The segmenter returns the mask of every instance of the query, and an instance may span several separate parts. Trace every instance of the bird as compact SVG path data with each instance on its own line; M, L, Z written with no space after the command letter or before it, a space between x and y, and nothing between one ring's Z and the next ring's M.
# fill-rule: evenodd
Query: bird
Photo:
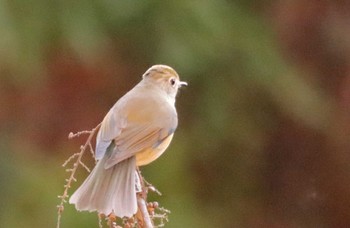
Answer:
M140 82L133 88L118 100L105 116L96 137L96 145L95 154L96 164L94 168L79 188L73 194L69 199L69 203L74 204L77 211L87 211L91 212L96 211L101 214L108 215L112 213L120 218L127 217L132 217L137 211L137 199L135 186L137 181L136 171L137 167L147 165L157 159L167 148L172 140L173 136L178 124L177 112L175 106L176 96L180 87L187 86L186 82L180 80L179 76L175 70L169 66L159 64L151 67L143 74Z

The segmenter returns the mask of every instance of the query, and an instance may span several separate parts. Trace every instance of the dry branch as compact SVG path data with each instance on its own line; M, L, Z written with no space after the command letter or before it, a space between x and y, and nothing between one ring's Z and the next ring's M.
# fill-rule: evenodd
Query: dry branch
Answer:
M64 191L62 195L58 196L61 200L60 204L57 206L58 210L57 228L59 228L60 227L61 217L64 210L64 203L66 203L69 196L68 193L69 188L71 187L71 183L77 179L74 176L78 167L83 164L84 168L88 168L84 165L81 160L84 153L87 147L91 144L91 140L92 140L94 135L99 128L101 124L100 122L95 128L90 131L84 131L74 134L71 132L68 137L70 139L75 138L73 137L78 137L82 134L89 134L89 136L85 144L80 148L80 152L75 154L74 154L70 157L64 162L63 166L66 166L73 158L77 157L77 159L73 165L73 169L66 169L67 172L70 172L70 175L68 179L66 179L66 183L64 186Z

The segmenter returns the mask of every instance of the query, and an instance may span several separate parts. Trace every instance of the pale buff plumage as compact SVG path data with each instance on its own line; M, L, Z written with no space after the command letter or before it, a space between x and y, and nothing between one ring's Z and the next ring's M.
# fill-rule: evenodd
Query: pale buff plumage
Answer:
M135 174L136 166L146 165L158 158L164 152L171 142L174 132L177 126L177 113L175 107L175 97L180 86L188 84L180 81L177 73L170 67L163 65L154 65L144 73L142 81L121 98L117 102L106 115L102 123L96 139L96 158L98 161L94 169L84 182L72 196L69 201L71 204L75 204L77 210L97 211L106 215L112 212L119 217L129 217L136 213L137 207L135 184Z

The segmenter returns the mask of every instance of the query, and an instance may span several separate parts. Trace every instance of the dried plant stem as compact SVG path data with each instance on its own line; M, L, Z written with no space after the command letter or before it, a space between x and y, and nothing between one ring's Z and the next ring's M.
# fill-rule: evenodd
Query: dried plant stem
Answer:
M144 194L140 193L138 194L137 195L137 201L139 210L141 214L141 227L144 228L153 228L153 225L147 209L146 201L145 200L142 196Z
M64 208L64 203L68 202L65 200L69 197L68 192L69 188L71 187L71 183L77 179L74 176L79 165L81 165L86 169L87 167L83 164L81 160L84 153L87 148L91 146L91 141L96 132L99 128L101 124L100 122L95 128L90 131L84 131L76 133L77 134L70 133L68 137L69 139L80 136L82 134L89 134L89 136L87 140L84 145L80 148L80 152L71 156L63 165L64 167L70 161L74 158L77 157L77 158L71 169L66 169L67 172L70 172L70 175L68 179L66 179L66 183L64 186L64 191L62 195L58 196L61 200L60 204L57 206L58 210L57 228L61 227L60 226L61 216L63 212Z
M137 174L138 174L142 190L141 192L137 193L138 212L139 216L138 216L140 221L139 221L142 228L153 228L153 224L149 214L148 211L146 202L148 191L147 187L145 185L144 179L141 174L141 172L137 167Z

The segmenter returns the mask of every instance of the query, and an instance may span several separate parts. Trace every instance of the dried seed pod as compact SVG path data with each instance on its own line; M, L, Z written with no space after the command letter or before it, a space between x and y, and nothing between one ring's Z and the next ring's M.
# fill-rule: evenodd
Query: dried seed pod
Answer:
M153 208L155 208L155 209L159 207L159 203L157 202L153 202Z

